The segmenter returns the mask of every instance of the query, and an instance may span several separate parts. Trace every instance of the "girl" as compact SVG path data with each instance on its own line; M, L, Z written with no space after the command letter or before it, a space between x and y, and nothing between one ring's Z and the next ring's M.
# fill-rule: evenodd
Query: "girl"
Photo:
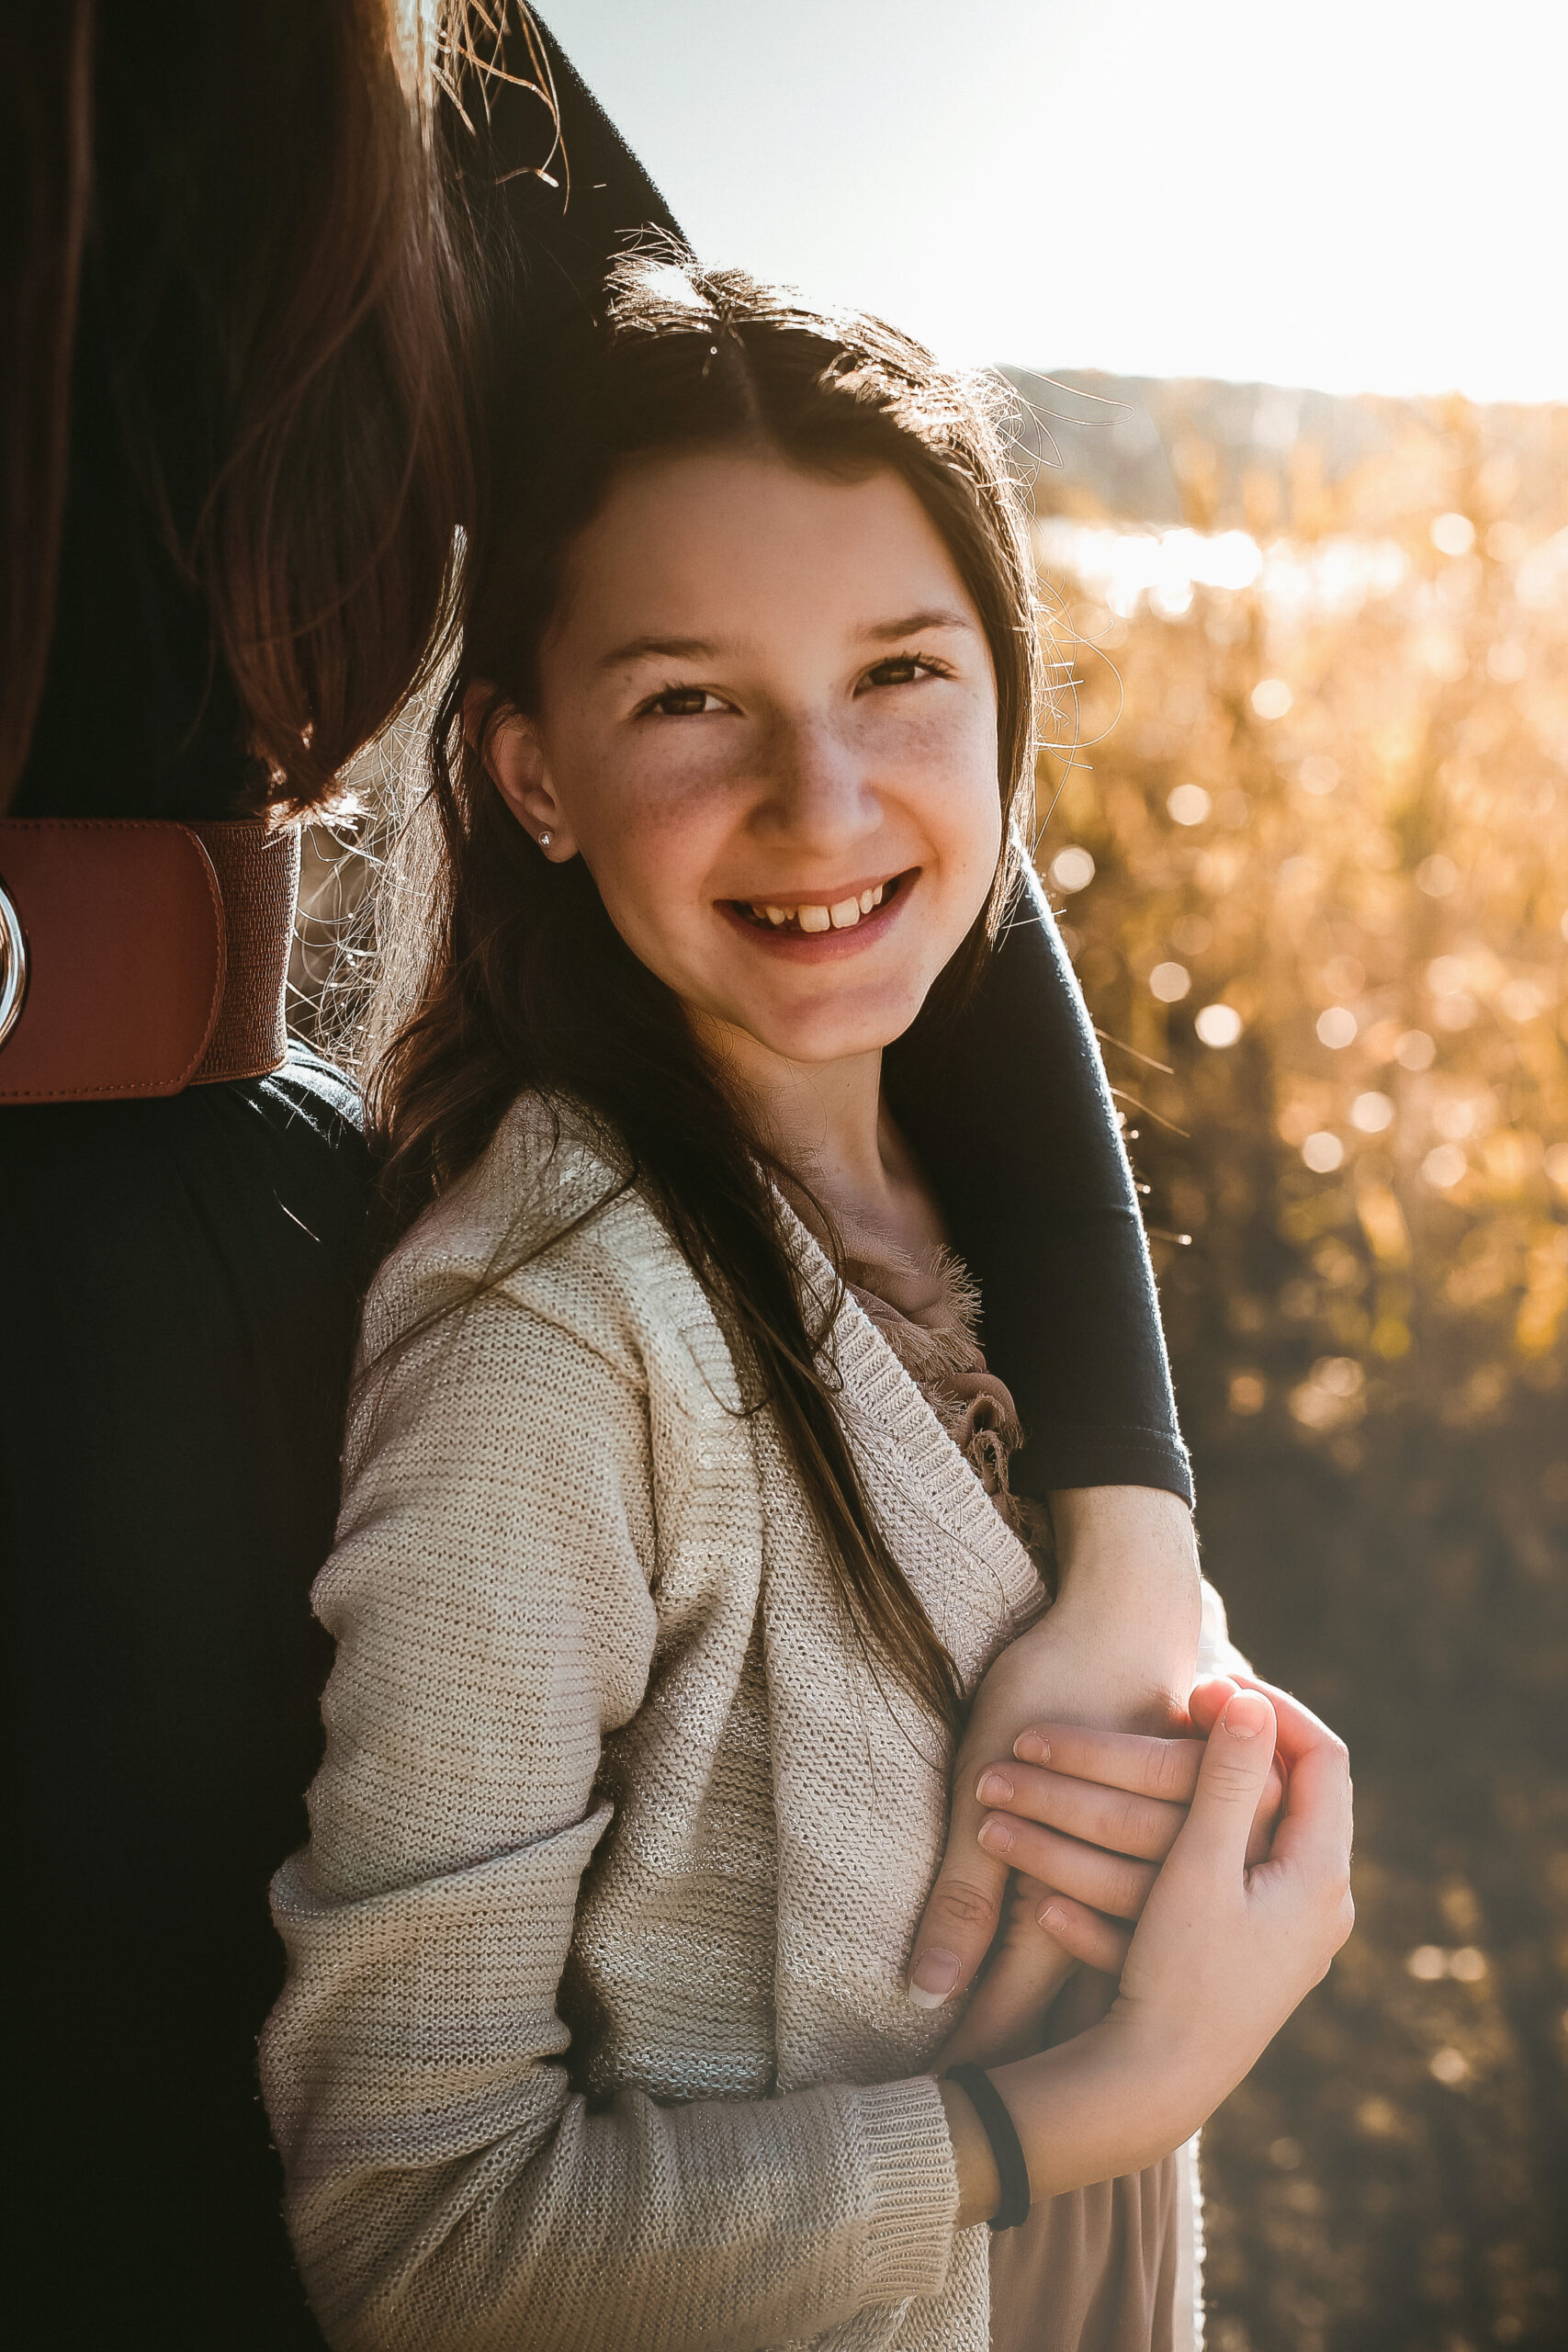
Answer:
M1272 1862L1244 1882L1242 1855L1272 1753L1276 1707L1226 1683L1196 1705L1214 1725L1192 1811L1150 1896L1109 2017L1043 2053L1039 2013L1060 1972L1024 1901L961 2024L904 1971L943 1839L953 1737L981 1672L1042 1611L1047 1592L1009 1475L1019 1432L927 1188L881 1097L882 1049L953 1003L982 966L1016 885L1015 802L1031 768L1034 628L1024 549L994 429L974 395L885 326L817 318L744 281L668 266L619 270L604 327L529 418L532 486L474 560L462 655L434 736L440 849L418 995L383 1067L378 1109L392 1248L368 1299L340 1541L315 1595L337 1646L309 1845L275 1883L291 1970L262 2053L300 2265L329 2341L347 2346L985 2346L991 2324L986 2222L1160 2163L1194 2131L1325 1965L1345 1929L1344 1761L1319 1725L1277 1701L1292 1795ZM1171 2309L1146 2314L1145 2341L1173 2341ZM961 2052L995 2068L938 2081Z

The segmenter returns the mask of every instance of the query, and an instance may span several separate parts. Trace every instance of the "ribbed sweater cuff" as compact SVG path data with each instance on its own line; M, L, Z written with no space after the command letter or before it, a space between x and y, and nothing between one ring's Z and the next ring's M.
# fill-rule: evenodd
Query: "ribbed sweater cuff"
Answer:
M939 2292L947 2281L959 2192L951 2137L939 2088L933 2077L922 2075L862 2088L853 2093L866 2188L866 2231L863 2253L865 2304L875 2305Z

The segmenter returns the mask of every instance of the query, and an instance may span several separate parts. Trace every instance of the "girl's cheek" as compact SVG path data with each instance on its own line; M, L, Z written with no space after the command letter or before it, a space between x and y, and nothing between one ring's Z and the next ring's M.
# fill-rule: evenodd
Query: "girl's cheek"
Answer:
M693 787L689 781L662 792L647 790L602 810L593 842L586 845L589 864L619 928L632 922L639 933L650 935L681 927L705 894L702 887L724 846L731 825L718 797Z

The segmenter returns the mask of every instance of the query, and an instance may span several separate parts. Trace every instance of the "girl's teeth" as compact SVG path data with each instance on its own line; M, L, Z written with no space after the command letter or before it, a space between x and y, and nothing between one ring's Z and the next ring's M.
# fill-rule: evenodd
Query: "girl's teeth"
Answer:
M793 924L803 933L817 934L829 930L852 927L884 903L887 885L880 885L829 906L810 904L788 910L769 902L749 902L752 915L775 929Z

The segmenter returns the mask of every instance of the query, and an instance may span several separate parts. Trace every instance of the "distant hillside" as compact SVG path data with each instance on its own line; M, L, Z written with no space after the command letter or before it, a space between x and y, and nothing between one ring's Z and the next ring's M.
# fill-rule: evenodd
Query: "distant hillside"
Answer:
M1053 377L1010 366L1003 371L1024 401L1020 443L1038 463L1034 494L1039 513L1083 518L1109 517L1205 529L1245 528L1260 537L1397 531L1402 524L1456 504L1484 528L1501 522L1533 542L1568 523L1568 405L1482 407L1455 397L1436 401L1345 397L1267 385L1122 377L1069 368Z

